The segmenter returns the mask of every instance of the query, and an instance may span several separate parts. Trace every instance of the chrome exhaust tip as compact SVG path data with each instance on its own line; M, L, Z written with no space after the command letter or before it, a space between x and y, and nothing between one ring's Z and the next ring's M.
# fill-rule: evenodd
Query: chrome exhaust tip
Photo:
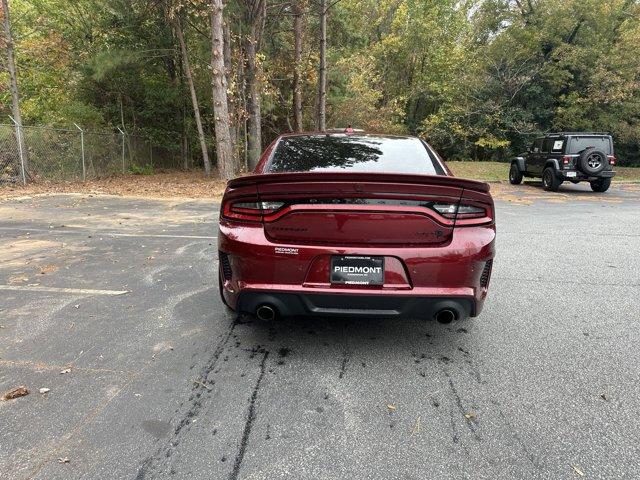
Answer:
M276 319L277 313L275 309L271 306L267 304L259 305L256 310L256 314L257 318L263 321L272 321Z
M457 319L459 314L454 310L450 309L442 309L436 313L434 317L437 322L443 324L448 324Z

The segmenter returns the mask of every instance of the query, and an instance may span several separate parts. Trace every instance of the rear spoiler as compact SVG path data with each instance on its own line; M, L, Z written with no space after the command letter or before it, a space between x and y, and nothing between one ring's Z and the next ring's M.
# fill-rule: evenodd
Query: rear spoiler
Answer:
M233 188L263 184L285 182L307 182L311 181L324 182L335 181L360 182L393 182L434 185L457 187L480 192L489 192L490 188L489 184L473 180L441 175L427 175L392 173L332 172L292 172L288 173L275 173L245 176L236 178L228 182L228 187Z

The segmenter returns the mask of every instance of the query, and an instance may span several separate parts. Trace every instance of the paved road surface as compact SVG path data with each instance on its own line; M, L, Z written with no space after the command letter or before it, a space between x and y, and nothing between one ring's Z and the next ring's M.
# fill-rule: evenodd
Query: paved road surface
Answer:
M81 195L25 198L0 202L0 393L22 384L31 389L29 396L0 403L0 469L3 478L56 478L361 479L564 479L640 478L640 328L640 189L635 186L616 187L604 195L594 195L579 185L551 195L534 186L515 189L502 185L496 187L498 226L497 254L489 299L480 318L446 326L418 320L391 321L297 320L271 324L237 321L224 311L217 294L215 257L217 205L204 202L178 202Z

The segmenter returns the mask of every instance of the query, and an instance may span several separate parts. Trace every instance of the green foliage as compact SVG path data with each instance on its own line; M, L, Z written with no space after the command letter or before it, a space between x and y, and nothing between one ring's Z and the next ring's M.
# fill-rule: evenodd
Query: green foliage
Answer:
M449 159L505 159L523 150L533 136L548 130L604 130L613 133L621 165L640 162L640 6L636 0L537 0L517 2L510 0L345 0L333 2L329 13L327 114L329 127L353 126L374 131L421 134ZM144 134L175 154L198 144L177 41L172 28L173 15L181 15L206 134L213 138L213 111L211 100L208 1L104 0L15 0L11 2L24 123L70 125L74 122L89 128L115 128L123 123L127 132ZM293 56L292 16L289 4L269 0L265 30L260 46L263 138L266 144L278 134L291 128ZM305 1L302 62L297 66L302 78L304 128L313 131L317 95L318 35L317 3ZM242 46L247 32L245 2L228 0L226 12L231 37L230 92L240 136L245 119ZM9 114L10 99L8 89L0 89L0 114ZM0 69L0 82L7 84L6 73Z
M132 164L130 168L130 173L134 175L152 175L154 172L154 167L150 164L145 164L144 166L140 166L136 164Z

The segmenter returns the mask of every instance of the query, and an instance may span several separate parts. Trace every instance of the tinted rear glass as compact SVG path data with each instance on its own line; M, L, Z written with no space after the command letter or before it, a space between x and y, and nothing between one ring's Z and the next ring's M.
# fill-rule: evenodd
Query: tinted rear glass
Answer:
M580 137L570 137L568 141L568 148L567 146L568 153L575 154L589 147L595 147L603 151L608 154L611 154L611 144L609 137L597 136L582 136Z
M432 159L424 144L418 138L403 138L342 135L314 135L306 136L285 137L278 144L267 170L273 173L286 172L333 171L402 173L419 174L445 174L441 167Z

